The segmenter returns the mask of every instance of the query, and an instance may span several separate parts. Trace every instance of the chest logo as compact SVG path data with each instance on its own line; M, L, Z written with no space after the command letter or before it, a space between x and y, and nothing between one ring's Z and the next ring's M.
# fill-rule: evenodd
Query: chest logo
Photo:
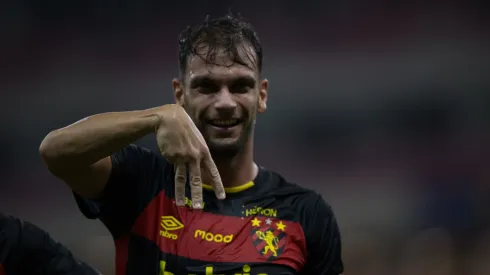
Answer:
M214 234L210 232L207 232L203 230L195 230L194 234L194 238L204 240L208 242L223 243L230 243L233 239L234 235L233 234L227 235L218 234Z
M257 217L253 217L255 218L250 221L251 225L251 229L250 236L254 246L259 254L266 258L269 261L273 261L281 256L285 248L287 240L286 225L282 221L274 219L268 218L264 218L260 219Z
M167 238L175 240L178 238L178 235L168 231L175 231L183 228L184 226L182 223L173 216L162 216L160 225L162 228L160 231L160 235L165 238Z

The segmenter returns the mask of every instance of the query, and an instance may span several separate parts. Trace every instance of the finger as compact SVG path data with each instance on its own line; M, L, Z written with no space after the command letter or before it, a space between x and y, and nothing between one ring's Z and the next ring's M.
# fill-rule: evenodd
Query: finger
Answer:
M185 204L185 188L187 176L186 175L186 165L184 164L176 164L175 167L175 195L176 205L179 206L184 206Z
M192 204L193 208L198 209L202 209L203 202L202 193L202 182L201 178L200 165L199 161L192 161L189 165L190 188L191 190Z
M210 154L206 154L206 155L203 160L204 170L205 168L210 177L210 183L214 191L217 198L222 200L226 198L226 195L224 187L218 170L216 165L213 160Z

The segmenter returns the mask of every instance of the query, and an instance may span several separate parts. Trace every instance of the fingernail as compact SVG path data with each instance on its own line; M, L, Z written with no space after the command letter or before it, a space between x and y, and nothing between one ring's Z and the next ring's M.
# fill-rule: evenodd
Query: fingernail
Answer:
M221 199L225 199L226 195L224 192L222 192L218 194L218 198Z
M184 206L185 204L186 203L182 200L177 200L176 203L177 206Z
M193 207L197 209L200 209L201 207L201 203L199 202L195 202L194 204L193 202Z

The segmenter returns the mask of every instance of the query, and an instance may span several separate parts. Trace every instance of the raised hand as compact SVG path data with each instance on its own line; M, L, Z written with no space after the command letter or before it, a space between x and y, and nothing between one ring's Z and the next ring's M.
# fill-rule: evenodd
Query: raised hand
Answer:
M212 187L218 199L224 199L226 195L224 189L218 170L214 162L204 139L202 135L184 109L180 105L172 104L164 107L160 116L160 124L156 130L157 141L160 151L165 158L175 166L175 199L178 206L185 206L185 186L187 178L187 170L188 168L192 203L193 208L200 210L203 206L201 169L209 176L209 183Z

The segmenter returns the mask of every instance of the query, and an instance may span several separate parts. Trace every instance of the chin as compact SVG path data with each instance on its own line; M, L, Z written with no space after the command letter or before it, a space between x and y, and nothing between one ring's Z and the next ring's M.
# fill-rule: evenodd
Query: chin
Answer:
M217 129L212 127L208 127L204 128L203 135L205 139L209 149L212 154L222 156L231 156L235 155L245 149L246 145L250 138L252 133L247 124L241 124L229 129L221 131Z
M234 138L218 138L214 139L212 138L208 140L207 139L207 144L211 153L218 154L234 154L240 151L244 146L240 141L240 139Z

